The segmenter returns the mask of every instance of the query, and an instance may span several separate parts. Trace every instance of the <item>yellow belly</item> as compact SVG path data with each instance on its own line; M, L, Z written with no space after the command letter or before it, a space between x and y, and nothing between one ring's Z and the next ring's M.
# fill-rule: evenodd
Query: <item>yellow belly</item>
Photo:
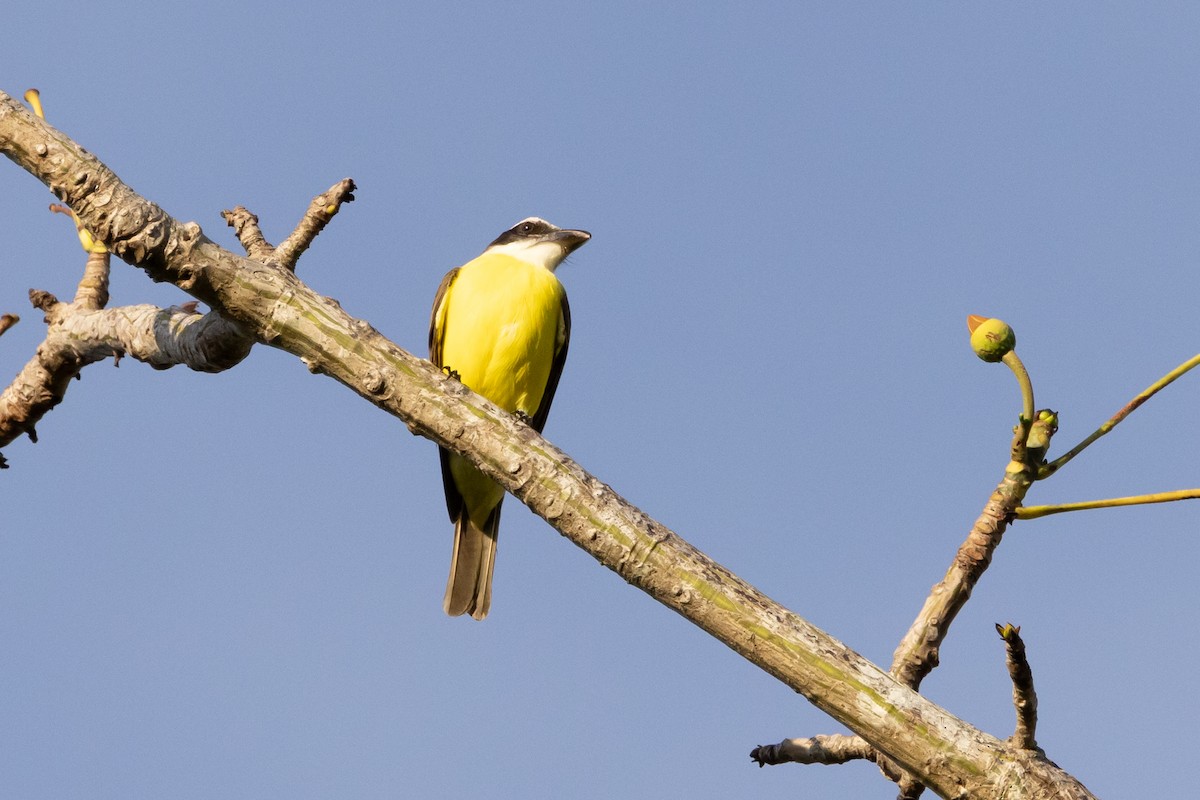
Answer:
M532 417L541 402L558 344L563 289L557 278L547 270L504 254L492 254L479 257L461 268L445 299L441 359L443 365L458 372L461 382L509 412L521 411Z
M510 413L520 411L533 418L542 400L554 359L559 346L563 288L552 272L506 254L485 254L461 267L439 310L442 365L457 372L462 383ZM482 528L491 512L503 498L504 490L459 456L451 454L448 467L474 525Z

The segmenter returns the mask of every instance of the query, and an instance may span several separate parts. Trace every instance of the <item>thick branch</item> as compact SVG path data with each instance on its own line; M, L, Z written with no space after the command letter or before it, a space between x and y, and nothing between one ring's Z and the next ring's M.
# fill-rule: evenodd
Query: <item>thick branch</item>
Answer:
M132 192L96 159L39 121L6 96L0 96L0 150L60 194L94 234L119 255L159 279L172 281L226 315L243 321L265 341L300 357L314 371L327 373L376 405L404 420L411 430L465 456L598 561L799 692L946 797L1091 797L1085 789L1053 764L978 731L896 681L847 647L765 596L628 503L527 426L381 336L367 324L349 317L337 304L312 292L289 271L233 255L205 239L195 224L181 224Z
M199 314L190 304L165 308L145 304L115 308L104 311L88 311L67 305L54 319L59 334L71 337L81 347L96 347L131 357L159 370L181 365L196 371L214 373L224 371L241 362L248 354L255 341L243 327L215 313Z
M30 291L31 303L46 314L47 335L31 359L0 395L0 448L24 433L37 442L36 424L63 400L72 378L77 378L84 367L107 358L128 355L159 370L182 364L199 371L216 372L228 369L245 358L255 341L243 327L214 313L202 315L195 312L195 303L164 309L148 305L103 309L108 300L109 253L90 252L73 303L63 303L47 291Z
M1031 484L1030 470L1009 470L990 498L973 526L942 581L935 585L914 622L895 651L891 674L907 686L917 689L924 677L938 665L940 645L947 635L951 624L972 593L974 586L987 568L1008 524ZM921 794L921 788L912 776L904 773L884 755L873 754L871 758L876 761L885 775L900 784L900 798L915 798ZM862 758L860 744L866 742L853 737L843 750L851 758ZM789 742L814 741L790 739L772 747L782 747Z
M1028 374L1018 362L1014 370L1021 382L1024 407L1013 441L1011 454L1024 460L1010 462L1005 475L974 524L942 581L935 585L921 610L895 652L891 672L904 684L917 689L924 677L938 665L940 647L958 613L970 597L974 587L987 568L1009 522L1020 514L1020 505L1029 488L1057 429L1057 415L1051 411L1032 412L1033 394ZM884 754L877 754L876 761L882 772L901 786L900 798L914 798L922 792L912 776L905 773Z
M35 305L46 313L47 335L33 357L0 395L0 448L24 433L36 442L36 423L62 401L72 378L77 377L85 366L112 357L130 356L159 370L182 364L197 371L220 372L243 360L255 342L242 327L214 313L204 315L179 307L163 309L148 304L95 311L89 307L94 298L83 291L84 303L62 303L46 292L30 292Z

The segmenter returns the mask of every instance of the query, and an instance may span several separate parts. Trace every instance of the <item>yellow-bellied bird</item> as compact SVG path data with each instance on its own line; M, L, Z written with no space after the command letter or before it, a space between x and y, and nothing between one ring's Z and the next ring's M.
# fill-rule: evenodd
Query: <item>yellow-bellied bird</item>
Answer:
M554 271L567 256L591 238L587 231L561 229L539 218L529 217L500 235L480 256L449 272L441 282L433 306L429 332L430 358L435 365L456 374L462 383L508 412L519 415L540 433L543 429L568 350L571 323L567 296ZM461 457L440 448L441 467L449 516L455 525L454 547L444 603L446 613L483 619L489 611L499 519L505 490Z

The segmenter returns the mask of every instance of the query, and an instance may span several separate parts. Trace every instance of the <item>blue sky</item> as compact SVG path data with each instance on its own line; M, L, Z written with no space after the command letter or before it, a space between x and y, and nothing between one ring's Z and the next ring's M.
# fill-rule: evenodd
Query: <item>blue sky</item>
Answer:
M531 213L594 235L559 272L570 294L575 332L546 435L619 492L762 590L883 666L1001 475L1020 400L1008 371L980 363L967 348L966 314L1000 315L1014 326L1041 405L1060 412L1059 454L1197 348L1194 308L1200 245L1200 10L1190 3L926 4L372 4L121 6L69 3L7 10L2 89L41 88L49 117L146 196L236 248L218 213L240 202L258 213L269 239L282 240L314 194L350 175L360 191L299 264L303 279L410 350L424 355L429 305L441 276ZM440 611L451 541L434 446L286 354L263 347L229 374L158 373L133 361L92 366L39 428L41 442L5 448L12 467L0 477L0 796L28 798L759 797L893 797L872 766L754 768L746 757L753 745L839 730L800 697L609 573L511 500L504 515L492 615L480 624ZM1049 518L1015 525L947 641L925 694L975 725L1004 738L1014 721L996 621L1022 625L1040 694L1040 745L1100 796L1180 796L1195 787L1186 753L1200 737L1187 677L1200 652L1194 583L1196 507L1180 504ZM1196 377L1189 375L1031 495L1030 504L1197 487ZM68 222L45 211L49 192L8 162L0 166L0 309L24 316L0 341L0 370L14 375L44 331L24 297L31 286L70 296L84 263ZM182 293L117 264L112 303L181 303Z

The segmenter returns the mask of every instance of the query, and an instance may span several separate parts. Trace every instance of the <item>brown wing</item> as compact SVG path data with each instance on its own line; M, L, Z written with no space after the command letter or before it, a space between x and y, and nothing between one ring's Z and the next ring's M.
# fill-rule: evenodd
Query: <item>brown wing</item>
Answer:
M429 338L430 360L434 365L440 368L444 366L442 362L442 349L444 332L438 324L438 316L449 288L457 276L459 267L449 271L442 280L437 290L432 308L429 329ZM451 520L456 523L463 512L462 498L453 480L449 466L449 452L439 447L439 456L448 513Z
M565 362L568 350L571 328L571 321L569 305L565 289L562 295L559 328L561 340L555 353L548 379L539 406L531 420L532 425L540 434L547 420L549 412Z
M437 324L437 319L446 295L450 286L456 278L459 272L459 268L454 268L444 276L437 290L431 312L429 327L429 339L430 361L436 366L440 368L444 366L442 362L442 342L444 333Z

